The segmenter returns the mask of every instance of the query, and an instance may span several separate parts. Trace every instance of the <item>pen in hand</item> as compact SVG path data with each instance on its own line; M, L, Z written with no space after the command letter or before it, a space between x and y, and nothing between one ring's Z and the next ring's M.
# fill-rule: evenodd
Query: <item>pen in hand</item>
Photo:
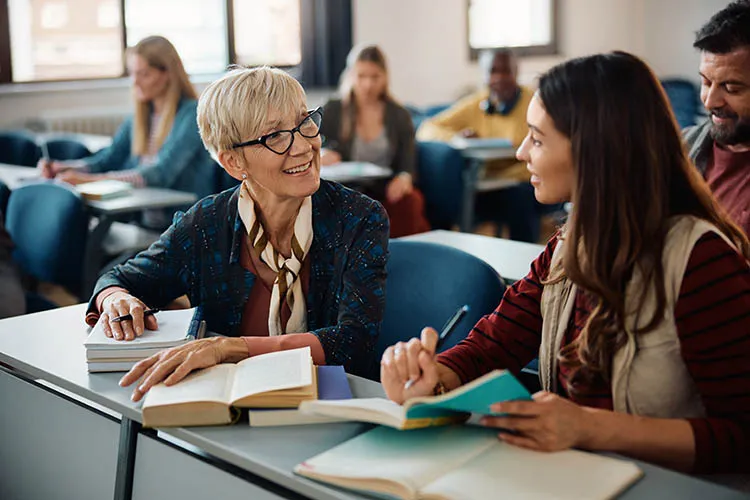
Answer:
M446 323L442 329L439 335L435 349L435 353L439 350L443 342L450 334L460 322L469 310L469 305L463 305L456 311ZM404 384L404 391L408 390L417 380L411 379Z
M119 316L112 319L111 322L120 322L129 320L133 320L133 316L131 314L127 314L125 315ZM157 313L161 311L158 309L150 309L148 310L147 310L143 313L144 317L156 314Z

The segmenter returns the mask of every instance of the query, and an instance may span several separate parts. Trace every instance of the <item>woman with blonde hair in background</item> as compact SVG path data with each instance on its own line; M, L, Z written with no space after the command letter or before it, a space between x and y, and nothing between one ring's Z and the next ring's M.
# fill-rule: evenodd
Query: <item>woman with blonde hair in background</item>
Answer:
M109 147L86 159L64 162L41 159L39 165L43 176L50 178L56 177L73 185L103 179L117 179L129 182L137 187L147 186L167 188L192 192L201 198L213 192L216 167L201 141L196 120L197 96L175 48L165 37L151 36L140 41L127 52L127 64L132 83L132 92L134 103L134 115L121 126ZM162 220L157 225L167 226L169 220Z
M347 58L347 66L342 76L340 88L340 98L329 101L324 108L325 119L321 131L325 141L322 157L322 165L330 165L343 161L364 161L391 168L395 174L384 185L371 187L364 192L383 203L391 221L391 238L427 231L431 229L424 215L424 199L414 185L416 170L415 134L411 118L407 110L395 101L389 92L387 67L385 57L379 47L372 45L353 48Z

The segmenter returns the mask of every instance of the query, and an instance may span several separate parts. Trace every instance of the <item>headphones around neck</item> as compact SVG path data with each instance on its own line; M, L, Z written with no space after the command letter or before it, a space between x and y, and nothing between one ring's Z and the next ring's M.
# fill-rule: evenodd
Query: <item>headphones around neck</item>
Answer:
M488 98L481 101L479 107L487 115L498 114L505 117L511 113L520 99L521 89L518 88L512 99L506 102L502 101L498 103L493 102L493 101L489 95Z

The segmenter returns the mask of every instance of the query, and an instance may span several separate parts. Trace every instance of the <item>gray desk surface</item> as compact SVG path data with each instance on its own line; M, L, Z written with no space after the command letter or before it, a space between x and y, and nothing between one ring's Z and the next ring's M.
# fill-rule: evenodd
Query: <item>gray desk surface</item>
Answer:
M337 164L321 167L321 178L330 181L338 182L343 184L360 182L373 180L386 179L392 176L393 172L391 169L366 162L341 162Z
M531 262L537 258L545 246L474 234L442 230L438 230L400 238L404 240L431 242L453 247L471 254L483 260L492 266L502 277L515 282L528 274Z
M197 196L192 193L173 190L148 187L133 189L130 194L104 201L86 201L87 205L97 212L112 215L135 212L146 209L153 209L189 205L197 201ZM27 182L44 180L37 173L35 168L4 164L0 164L0 181L4 182L10 189L14 189Z
M462 156L467 159L486 161L501 159L511 159L515 157L517 147L512 146L493 146L488 144L486 139L480 139L475 142L471 139L457 137L448 142L451 146L461 152Z
M33 377L44 379L80 397L96 402L137 421L141 421L140 406L129 401L130 389L118 387L117 382L121 374L90 374L86 372L83 341L88 331L82 321L85 305L79 305L0 321L0 362ZM310 426L267 428L250 428L245 426L169 429L163 432L229 463L303 495L320 500L366 498L329 487L294 475L291 471L294 465L328 449L370 428L365 424L343 423ZM639 463L645 473L645 477L623 495L624 499L673 498L715 499L746 498L742 493L644 463ZM379 384L353 377L351 381L354 394L360 397L382 394Z

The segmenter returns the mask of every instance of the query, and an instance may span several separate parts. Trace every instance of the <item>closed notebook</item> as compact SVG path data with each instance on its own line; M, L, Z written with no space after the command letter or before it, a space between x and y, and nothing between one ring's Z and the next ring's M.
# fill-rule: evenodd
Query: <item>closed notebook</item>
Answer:
M496 430L467 426L452 426L439 428L422 429L407 433L384 427L380 427L360 435L298 465L294 470L299 475L340 487L408 500L511 499L586 499L597 500L614 498L642 476L642 471L631 462L574 450L549 453L533 451L513 446L498 440Z
M254 427L296 425L326 423L341 422L347 420L342 418L315 415L301 412L298 408L285 409L273 408L250 408L248 412L249 425ZM317 366L318 400L347 400L352 398L350 386L343 366Z
M191 373L182 381L169 387L162 383L150 389L145 396L142 409L143 425L149 427L220 425L232 423L236 414L232 407L297 408L302 401L317 399L317 385L315 381L315 370L309 347L269 353L248 358L236 364L221 364Z
M323 416L338 417L384 425L399 429L413 429L431 426L447 425L453 423L465 421L472 413L491 415L490 406L497 402L513 400L530 400L531 396L524 386L507 370L495 370L444 395L412 398L402 405L380 398L353 399L348 401L312 401L303 403L300 407L301 411Z
M132 190L131 184L118 180L111 179L84 183L76 185L76 190L80 193L82 197L88 200L105 200L129 194Z
M201 338L205 331L205 323L197 318L197 308L162 311L155 314L158 324L158 330L145 330L142 335L130 341L118 340L105 335L101 320L94 326L84 343L86 350L87 367L89 372L104 372L127 371L136 363L166 348L176 347L196 338Z

